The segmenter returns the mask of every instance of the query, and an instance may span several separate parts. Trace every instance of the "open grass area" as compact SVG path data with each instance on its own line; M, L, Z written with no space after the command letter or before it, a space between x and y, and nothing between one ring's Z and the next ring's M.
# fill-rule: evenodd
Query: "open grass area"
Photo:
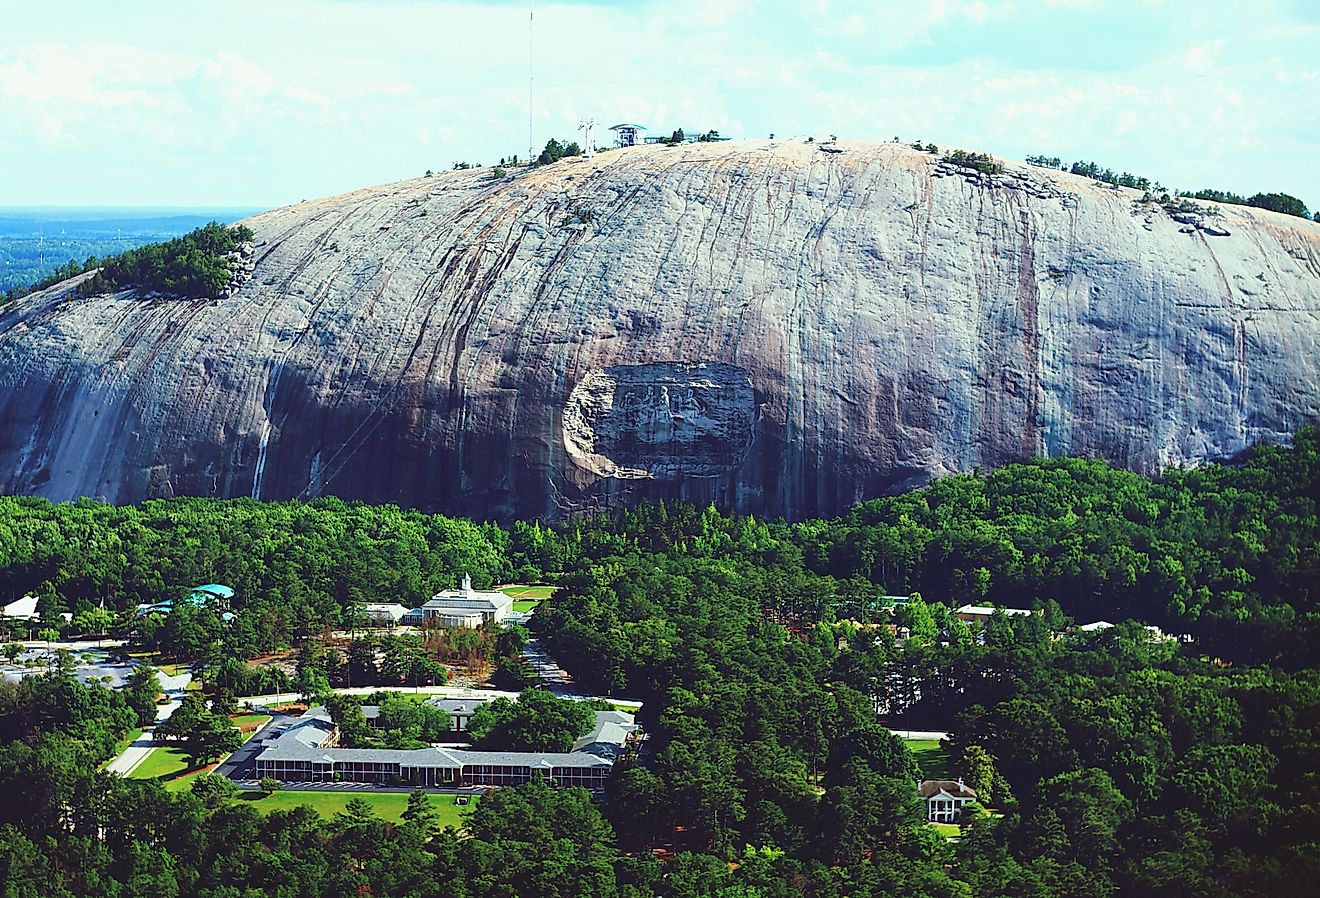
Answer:
M544 585L538 586L515 585L500 587L499 591L517 600L526 600L537 601L547 599L556 591L557 587Z
M512 610L516 613L526 613L534 610L543 600L537 599L522 599L516 600L512 603Z
M254 730L270 719L268 715L257 713L237 715L229 719L240 731L247 732Z
M923 779L949 779L948 767L949 763L948 753L940 745L939 740L905 739L904 741L917 760Z
M931 822L926 824L935 828L939 833L947 838L951 837L954 838L960 837L961 833L960 826L957 824Z
M169 676L176 676L189 670L189 665L181 663L165 663L155 665L161 672Z
M127 776L134 779L154 779L180 776L188 771L189 767L186 759L180 750L173 747L160 746L152 749L138 766Z
M359 791L291 791L280 790L267 796L257 792L246 792L239 798L265 813L302 806L310 807L327 817L344 811L350 798L358 797L367 802L378 816L391 821L399 820L407 804L409 794ZM431 793L429 797L438 814L441 826L462 827L461 812L475 807L480 797L472 796L468 805L460 806L454 803L457 795Z

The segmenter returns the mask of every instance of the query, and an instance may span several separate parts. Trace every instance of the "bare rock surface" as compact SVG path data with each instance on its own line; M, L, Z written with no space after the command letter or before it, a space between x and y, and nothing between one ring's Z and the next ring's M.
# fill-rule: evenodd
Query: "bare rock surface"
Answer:
M736 510L796 518L837 512L860 500L939 475L1044 455L1101 456L1144 473L1231 455L1257 440L1281 440L1320 412L1320 225L1256 209L1205 204L1213 216L1189 225L1130 191L1016 163L994 176L959 169L906 146L841 142L837 153L794 142L747 141L620 150L492 180L480 169L411 180L275 210L247 221L257 239L239 255L240 285L225 299L194 302L119 294L77 298L69 282L0 309L0 491L68 499L86 495L122 502L179 494L278 498L338 495L482 517L554 517L644 498L679 497Z

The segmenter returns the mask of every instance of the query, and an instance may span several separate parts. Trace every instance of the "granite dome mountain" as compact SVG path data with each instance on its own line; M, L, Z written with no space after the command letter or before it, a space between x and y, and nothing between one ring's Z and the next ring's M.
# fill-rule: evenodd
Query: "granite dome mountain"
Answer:
M1144 203L1136 192L1013 162L1001 174L981 174L898 144L841 143L841 154L799 142L742 141L620 150L491 179L489 170L458 171L301 203L246 220L256 237L240 264L242 286L221 300L183 300L118 293L80 297L72 280L0 308L0 491L63 500L88 495L122 503L169 495L362 498L484 518L555 517L645 498L679 497L743 512L798 518L837 512L860 500L939 475L1044 455L1096 455L1144 473L1231 455L1257 440L1281 440L1320 414L1320 225L1257 209L1209 204L1204 218Z

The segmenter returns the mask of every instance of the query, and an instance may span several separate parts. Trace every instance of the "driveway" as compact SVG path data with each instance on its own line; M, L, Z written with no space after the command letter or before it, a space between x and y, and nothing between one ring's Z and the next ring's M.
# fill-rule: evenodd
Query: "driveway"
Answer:
M128 776L143 762L154 746L153 737L153 728L148 728L117 757L107 765L106 771L124 776Z
M105 767L110 772L127 776L140 765L154 746L154 726L144 729L141 735ZM168 718L180 705L182 697L192 678L191 673L184 673L173 677L162 674L157 674L168 702L157 706L156 713L157 723Z

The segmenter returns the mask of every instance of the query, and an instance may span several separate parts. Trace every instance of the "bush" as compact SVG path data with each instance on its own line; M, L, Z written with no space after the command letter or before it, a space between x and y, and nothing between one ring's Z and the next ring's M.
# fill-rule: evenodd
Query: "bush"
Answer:
M227 227L214 221L176 239L141 247L104 261L100 270L77 288L80 296L129 289L153 291L181 298L220 298L231 284L233 275L232 253L243 243L254 239L251 230L244 226Z
M1059 157L1049 157L1042 155L1027 155L1025 161L1029 164L1034 166L1058 169L1064 167Z
M942 157L942 161L954 165L978 171L985 174L997 174L1003 172L1003 166L994 160L989 154L956 150Z
M231 780L222 775L210 773L202 773L194 777L190 786L192 793L200 799L207 807L214 808L228 800L237 796L239 790Z
M277 779L268 776L260 779L258 784L260 790L268 795L278 791L282 788L282 783Z
M569 156L576 156L581 154L581 149L576 142L562 143L554 138L550 138L536 161L540 165L551 164Z

